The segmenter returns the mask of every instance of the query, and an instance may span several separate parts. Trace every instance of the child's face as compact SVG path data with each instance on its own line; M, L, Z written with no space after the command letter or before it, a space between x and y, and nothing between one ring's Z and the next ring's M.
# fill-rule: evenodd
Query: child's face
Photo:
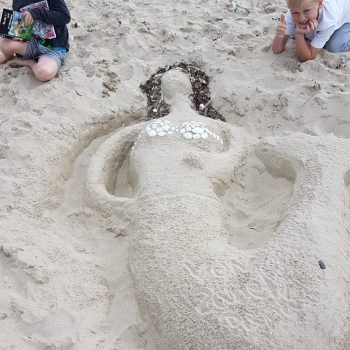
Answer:
M301 7L293 7L289 8L290 11L294 22L298 27L302 29L306 29L310 22L310 21L314 20L318 18L319 8L321 7L323 0L312 0L307 2Z

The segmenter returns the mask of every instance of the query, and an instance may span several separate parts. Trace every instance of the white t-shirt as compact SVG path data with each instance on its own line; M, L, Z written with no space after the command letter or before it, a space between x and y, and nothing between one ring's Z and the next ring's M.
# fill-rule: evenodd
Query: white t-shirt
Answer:
M328 40L335 31L341 27L346 23L350 23L350 0L324 0L323 5L320 9L319 13L318 22L318 26L315 31L305 34L305 37L311 41L311 46L315 48L323 48ZM295 33L296 27L293 21L292 16L289 9L286 15L286 22L287 28L286 33L290 38L295 38Z

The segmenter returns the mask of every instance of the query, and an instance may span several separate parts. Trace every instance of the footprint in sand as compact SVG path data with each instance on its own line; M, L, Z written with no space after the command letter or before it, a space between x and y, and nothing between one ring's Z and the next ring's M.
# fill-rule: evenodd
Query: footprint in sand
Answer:
M174 349L221 350L244 349L274 350L287 349L340 349L349 329L350 283L349 239L343 214L349 209L349 197L343 180L350 166L350 141L334 137L316 137L298 133L289 137L267 139L256 147L257 158L249 158L244 169L242 165L249 149L247 136L243 129L201 117L190 106L191 85L185 73L173 69L162 76L162 92L166 102L171 106L171 113L166 117L150 123L142 123L124 128L105 141L98 149L89 166L87 177L87 197L90 203L117 225L121 225L129 235L129 266L133 279L139 306L144 317L153 327L155 337L161 348ZM133 191L117 197L112 190L124 159L128 159L129 180ZM248 194L238 190L223 194L222 189L227 187L238 168L241 173L241 185L249 189ZM264 221L269 204L273 212L279 206L282 218L274 217L266 228ZM239 225L256 228L256 235L239 234ZM233 207L235 226L228 230L228 214ZM261 172L263 178L258 189L254 187L254 176ZM325 263L326 269L320 269L319 260ZM256 216L257 221L247 219L248 215ZM255 198L255 205L245 203ZM230 200L234 203L228 207L225 203ZM268 192L270 202L264 198Z

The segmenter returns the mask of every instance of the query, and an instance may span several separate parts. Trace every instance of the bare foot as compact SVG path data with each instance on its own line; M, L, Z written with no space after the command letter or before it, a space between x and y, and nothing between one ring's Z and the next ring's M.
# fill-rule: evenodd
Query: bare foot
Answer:
M12 68L17 68L28 65L26 63L27 60L19 58L15 58L10 60L6 63Z

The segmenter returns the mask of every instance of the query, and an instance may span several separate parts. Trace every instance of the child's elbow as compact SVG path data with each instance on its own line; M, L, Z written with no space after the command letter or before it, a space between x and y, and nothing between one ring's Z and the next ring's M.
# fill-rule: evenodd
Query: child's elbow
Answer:
M279 54L283 52L284 50L284 46L280 46L276 45L273 44L271 48L273 53L275 54Z
M272 47L272 52L275 54L279 54L283 52L284 50L284 48L281 48L277 49Z
M317 49L311 49L310 52L301 52L297 54L299 61L304 62L311 60L313 60L317 57L318 53L321 50Z
M69 12L67 12L69 11L65 12L63 18L64 24L68 24L71 20L71 17Z
M309 56L311 57L299 56L298 55L298 59L300 62L304 62L315 59L315 57Z

